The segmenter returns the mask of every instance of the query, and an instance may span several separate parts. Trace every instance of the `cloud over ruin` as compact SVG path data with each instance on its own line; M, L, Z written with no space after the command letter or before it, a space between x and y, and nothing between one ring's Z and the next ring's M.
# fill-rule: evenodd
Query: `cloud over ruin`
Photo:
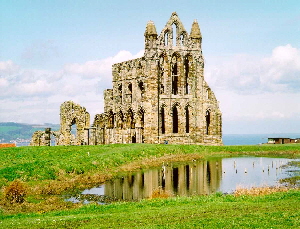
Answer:
M233 91L240 94L259 94L267 92L298 92L300 87L300 49L293 47L289 44L288 45L275 47L268 57L258 57L245 54L236 55L213 66L208 63L206 70L206 75L209 81L213 83L215 87Z

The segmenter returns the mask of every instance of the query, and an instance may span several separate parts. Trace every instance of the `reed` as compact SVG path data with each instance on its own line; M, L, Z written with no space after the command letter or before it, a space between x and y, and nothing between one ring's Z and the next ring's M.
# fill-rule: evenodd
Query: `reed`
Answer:
M234 196L241 196L245 195L254 196L259 196L268 195L274 193L281 192L285 192L289 191L289 188L281 186L273 187L263 186L265 187L256 187L248 188L238 187L234 193Z

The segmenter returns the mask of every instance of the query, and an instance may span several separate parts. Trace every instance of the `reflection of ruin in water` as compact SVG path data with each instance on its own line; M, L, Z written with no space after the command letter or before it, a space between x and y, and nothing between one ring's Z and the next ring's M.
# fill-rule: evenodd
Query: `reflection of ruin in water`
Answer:
M209 194L214 193L219 189L222 176L222 164L220 159L215 161L197 161L186 165L181 165L174 167L172 165L164 165L160 168L145 171L132 174L110 181L105 184L105 196L107 196L115 199L126 200L138 200L151 197L153 191L161 189L176 196L206 195Z

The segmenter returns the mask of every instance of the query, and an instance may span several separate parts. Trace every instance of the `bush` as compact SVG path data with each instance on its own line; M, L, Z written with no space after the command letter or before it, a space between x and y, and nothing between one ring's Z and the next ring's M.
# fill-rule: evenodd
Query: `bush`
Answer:
M25 186L23 182L19 180L14 180L7 188L6 186L5 192L5 196L8 201L10 201L11 204L16 203L23 203L26 194L26 190Z

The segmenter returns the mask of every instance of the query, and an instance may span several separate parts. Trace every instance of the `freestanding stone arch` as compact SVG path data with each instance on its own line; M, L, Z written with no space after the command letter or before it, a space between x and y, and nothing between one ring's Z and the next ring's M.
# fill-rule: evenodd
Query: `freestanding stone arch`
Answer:
M59 145L72 145L70 144L79 145L83 145L87 143L87 140L85 136L85 129L88 129L90 126L90 116L85 107L81 107L80 105L75 103L71 101L65 101L60 107L60 129L61 137L60 135ZM75 139L72 140L72 138L71 127L76 124L76 134Z

